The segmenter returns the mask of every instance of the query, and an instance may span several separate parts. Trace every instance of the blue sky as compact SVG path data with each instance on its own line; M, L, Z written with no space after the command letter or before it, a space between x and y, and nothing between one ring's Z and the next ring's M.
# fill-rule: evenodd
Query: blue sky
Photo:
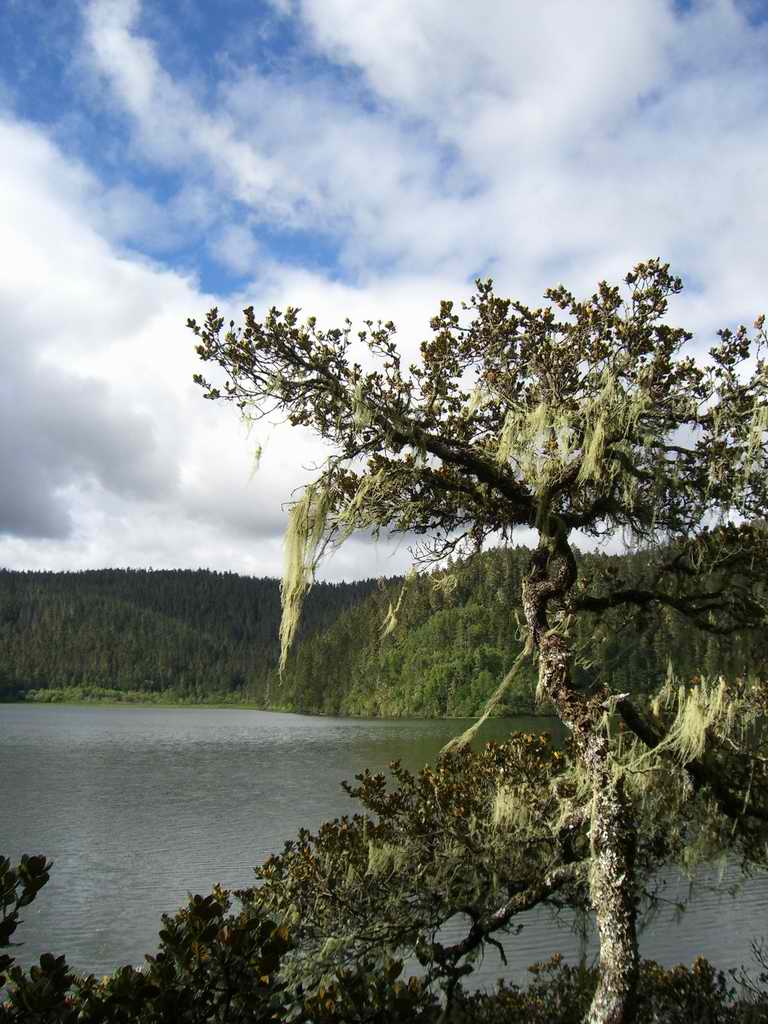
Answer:
M0 292L0 566L80 569L105 565L204 566L257 574L279 574L285 500L324 452L310 436L274 426L249 439L232 411L203 402L190 380L196 366L186 319L216 304L234 317L243 306L299 305L330 327L347 317L395 319L404 347L416 349L441 298L466 298L475 275L492 273L499 291L535 305L549 284L591 292L598 279L617 280L639 259L657 255L669 261L689 285L672 316L696 332L695 347L706 352L718 327L750 319L767 307L768 149L768 1L581 0L481 0L471 5L435 0L87 0L6 0L0 31L0 200L5 270ZM338 554L326 573L333 578L402 571L408 551L359 538ZM266 440L264 460L251 481L252 447Z

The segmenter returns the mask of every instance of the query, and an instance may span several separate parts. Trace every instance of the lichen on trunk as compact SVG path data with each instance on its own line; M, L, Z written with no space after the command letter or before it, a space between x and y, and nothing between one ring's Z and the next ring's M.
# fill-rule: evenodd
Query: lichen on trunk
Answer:
M572 732L580 768L588 779L592 802L591 828L590 901L595 912L600 942L600 977L586 1024L631 1024L634 1018L639 960L636 925L637 914L635 876L636 829L621 775L614 774L610 747L604 724L605 713L600 698L579 692L573 685L571 675L573 651L566 627L569 597L577 576L576 563L563 526L550 516L523 583L523 605L532 640L539 657L539 689ZM559 623L548 613L553 603L559 612Z
M637 839L622 779L612 779L609 772L603 767L597 769L593 778L593 807L591 832L590 898L595 912L600 944L600 976L586 1024L631 1024L635 1017L636 992L639 967L636 922L636 888L634 880L634 864ZM607 753L596 753L593 758L597 764L607 765Z

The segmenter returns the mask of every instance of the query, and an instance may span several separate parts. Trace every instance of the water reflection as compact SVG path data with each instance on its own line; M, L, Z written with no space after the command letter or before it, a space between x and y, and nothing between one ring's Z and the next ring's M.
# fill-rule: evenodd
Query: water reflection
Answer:
M303 826L315 828L323 821L356 809L338 783L368 767L380 771L397 758L413 771L434 759L444 743L468 723L328 719L238 710L0 705L0 776L5 803L0 830L0 851L12 857L42 851L56 862L49 885L24 913L19 960L28 965L44 951L66 954L75 969L105 974L124 962L138 964L155 948L161 913L175 911L189 892L207 893L216 882L233 889L252 882L252 868ZM738 901L705 892L677 927L667 909L642 937L642 953L666 963L687 962L700 953L727 968L749 959L753 929L760 931L768 902L765 877L747 883ZM595 949L592 940L584 948L568 928L569 919L542 909L526 916L522 933L504 941L511 968L506 973L492 951L479 973L481 982L490 983L501 973L522 980L527 965L560 950L572 960ZM516 728L561 732L560 724L548 719L515 720ZM490 721L482 737L503 739L511 729L510 722ZM671 879L672 892L684 893L687 882Z

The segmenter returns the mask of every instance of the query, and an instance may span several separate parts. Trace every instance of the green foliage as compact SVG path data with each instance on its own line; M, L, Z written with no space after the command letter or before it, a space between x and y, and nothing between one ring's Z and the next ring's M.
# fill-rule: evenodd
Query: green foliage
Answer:
M597 968L568 966L558 956L530 968L533 980L523 989L501 982L495 993L473 993L464 986L477 960L490 945L503 956L528 911L537 906L588 908L589 812L583 806L579 764L568 749L556 750L547 737L516 734L507 742L443 755L435 766L414 774L393 763L391 781L366 771L347 790L367 812L325 823L315 835L305 830L257 869L257 886L237 894L240 910L232 910L232 894L217 886L209 896L194 896L174 915L163 915L157 953L146 956L143 968L126 966L103 978L74 974L63 956L44 955L25 973L7 955L0 959L8 984L0 1012L0 1024L242 1024L272 1021L296 1024L509 1024L581 1024L599 981ZM681 1024L693 1020L714 1024L759 1024L768 1012L768 967L762 957L763 970L755 980L743 970L726 974L700 959L690 968L665 969L650 961L642 964L637 1000L637 1024ZM637 805L640 840L636 868L642 880L681 852L669 835L682 824L695 831L701 818L718 814L704 791L691 795L685 812L672 804ZM0 857L1 947L7 945L18 924L18 910L30 904L49 877L45 857L24 857L16 869ZM463 914L466 930L448 944L439 938L441 926ZM423 977L405 979L404 962L408 956L421 962Z
M50 687L37 690L31 689L24 692L25 702L42 704L75 703L134 704L164 706L249 706L240 691L215 691L208 692L197 690L191 692L170 688L158 692L146 690L124 690L97 686L85 685L84 686Z
M399 580L376 589L361 601L341 611L330 626L305 638L289 660L280 686L273 682L271 695L302 711L376 717L474 717L481 714L487 701L525 644L516 623L522 619L521 584L532 552L528 548L495 548L454 563L444 572L413 577L403 591ZM627 616L625 609L606 609L599 615L581 615L574 625L574 639L581 656L574 672L576 684L585 691L602 684L617 692L649 693L663 683L671 660L676 676L688 680L703 673L735 679L760 671L768 659L768 633L753 629L722 634L691 629L686 620L670 609L652 605ZM598 594L618 587L644 589L654 574L657 555L643 552L623 555L579 554L577 559L583 584ZM534 713L537 666L528 661L498 710L505 715ZM403 593L397 624L388 637L381 634L388 608Z
M270 579L250 579L230 573L179 571L107 570L74 573L20 572L0 570L0 699L81 700L147 701L154 703L264 703L279 651L280 596L278 582ZM307 600L300 638L331 623L338 612L367 594L375 584L363 581L353 584L319 584Z
M412 577L404 588L401 580L316 586L308 595L300 639L280 681L276 671L280 603L277 582L204 572L0 573L0 698L20 697L39 702L89 702L175 704L243 704L329 714L398 717L477 717L524 643L514 621L522 616L519 587L531 552L524 548L499 548L453 563L445 573ZM679 676L746 676L768 659L768 636L763 630L724 635L691 630L674 611L652 607L641 610L630 623L615 609L579 620L575 630L591 667L576 670L580 687L603 681L619 692L652 690L664 679L670 657ZM654 568L649 555L579 555L581 576L600 585L644 586ZM501 714L531 713L537 668L529 661L499 710ZM387 611L402 596L395 626L388 637L381 634Z
M361 773L347 792L362 803L365 813L329 821L315 835L305 830L256 870L257 887L239 894L243 900L288 923L297 945L283 974L288 985L312 992L326 986L335 974L363 961L374 974L393 958L408 956L420 960L428 980L442 984L449 995L471 973L478 958L494 948L504 956L526 914L536 906L570 907L582 913L593 909L589 887L592 812L589 781L570 747L556 749L547 737L516 734L505 744L490 743L477 752L467 748L448 754L415 775L393 763L390 783L382 774ZM630 792L638 838L634 864L640 911L654 912L656 889L653 877L661 864L687 865L692 844L723 850L751 850L753 863L765 866L765 847L759 855L756 833L733 824L704 785L694 791L673 775L665 789L653 785L654 772L635 772ZM636 754L620 732L616 740L618 762L629 763ZM438 936L449 920L455 932L450 944ZM723 773L738 771L738 759L718 766ZM594 990L594 974L584 984ZM559 982L577 980L566 973ZM658 759L670 756L660 749Z
M11 938L20 922L19 911L33 902L37 894L49 879L50 864L43 855L32 856L24 855L17 867L12 867L9 858L0 855L0 950L12 945ZM13 963L13 957L3 952L0 956L0 987L2 986L7 972Z
M62 1024L78 1021L90 1024L121 1024L131 1022L184 1022L190 1024L218 1021L266 1021L279 1019L284 1009L277 974L281 958L290 946L286 930L254 914L229 914L230 900L227 892L218 888L207 897L195 896L173 917L164 914L158 954L146 957L146 968L121 967L113 975L97 980L93 975L79 976L69 970L64 957L54 958L47 954L26 974L18 968L10 969L8 999L0 1014L0 1021L20 1024L35 1021Z
M416 956L425 967L428 977L453 984L468 971L494 933L514 930L517 916L544 902L584 904L584 859L588 850L584 816L561 821L558 779L563 793L572 785L566 774L567 755L553 747L548 737L516 734L505 744L489 744L477 752L467 748L441 757L435 768L428 767L415 775L394 762L392 789L383 775L363 772L348 792L364 806L366 813L327 822L316 835L304 830L256 871L258 886L238 895L288 923L298 947L286 976L292 984L315 992L337 971L361 962L382 966L388 957ZM447 946L436 938L441 927L459 914L468 922L465 939ZM509 813L497 814L500 795Z
M763 679L708 680L700 675L684 683L671 676L647 704L642 718L631 719L638 732L620 731L614 743L615 769L623 778L634 805L643 816L661 823L667 842L679 848L678 863L688 872L701 863L713 862L727 853L748 870L765 871L768 861L768 729L768 683Z
M379 974L369 974L365 964L341 973L324 988L307 997L299 990L290 997L281 978L281 966L294 945L287 928L270 920L254 906L232 914L230 893L217 886L209 896L193 896L175 916L163 915L158 953L146 956L144 968L125 966L100 979L74 974L64 958L43 954L39 963L26 972L12 965L7 970L8 988L0 1008L0 1024L235 1024L295 1021L299 1024L340 1024L351 1021L405 1024L410 1021L437 1020L438 1002L419 980L399 981L403 964L391 960ZM10 871L4 858L0 862L4 894L21 886L12 903L17 906L30 902L47 877L44 858L24 858L19 868ZM5 946L13 927L3 932Z
M755 988L750 992L738 983L735 970L727 974L718 970L703 958L698 958L691 967L664 968L654 961L641 961L636 1010L636 1024L744 1024L762 1024L768 1013L768 990ZM558 954L549 960L529 967L533 980L525 990L500 982L496 993L459 996L453 1020L457 1023L481 1021L485 1024L582 1024L589 1009L598 979L597 968L566 965ZM761 981L764 986L768 976L764 976Z

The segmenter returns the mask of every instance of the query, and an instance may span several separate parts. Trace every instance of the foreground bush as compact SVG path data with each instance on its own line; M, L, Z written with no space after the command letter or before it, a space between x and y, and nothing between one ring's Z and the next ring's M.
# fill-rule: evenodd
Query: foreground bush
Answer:
M526 990L500 982L496 993L468 993L456 986L449 1007L419 979L403 980L403 961L389 959L338 971L309 995L281 983L281 966L296 953L290 933L284 926L267 918L255 905L233 914L230 894L217 886L208 897L193 896L175 916L163 915L158 953L147 958L143 969L124 966L108 977L80 976L71 971L64 958L46 954L26 972L13 963L12 955L0 954L0 985L7 983L6 1001L0 1007L0 1024L240 1024L260 1022L306 1024L448 1024L580 1024L593 998L598 970L567 966L559 956L530 968L533 978ZM768 1020L768 966L762 957L763 970L756 981L719 971L702 958L691 967L666 969L651 961L642 963L637 1024L755 1024ZM0 857L0 945L7 947L19 922L19 911L30 903L48 879L49 864L44 857L24 857L16 868Z
M339 972L320 992L304 999L293 994L289 1000L278 975L283 959L293 948L288 931L253 908L232 914L230 894L217 886L208 897L193 896L175 916L163 915L158 953L146 956L144 968L122 967L107 977L81 976L70 970L64 957L45 954L26 972L7 954L0 955L0 985L7 984L6 1000L0 1007L0 1024L186 1024L293 1021L320 1024L357 1020L379 1024L438 1019L439 1001L419 980L399 981L403 963L394 960L379 975L368 974L365 964L355 971ZM18 868L11 868L8 859L0 859L0 944L7 947L19 921L19 910L30 903L47 879L48 864L43 857L24 858Z
M725 973L716 969L705 959L699 957L691 967L664 968L654 961L641 961L636 1024L763 1024L768 1018L768 994L764 989L768 974L762 973L754 984L743 971L737 981L736 972ZM598 979L597 969L565 965L559 955L529 968L534 978L525 990L499 982L497 992L490 994L461 995L453 1019L457 1022L498 1024L581 1024L589 1009Z

